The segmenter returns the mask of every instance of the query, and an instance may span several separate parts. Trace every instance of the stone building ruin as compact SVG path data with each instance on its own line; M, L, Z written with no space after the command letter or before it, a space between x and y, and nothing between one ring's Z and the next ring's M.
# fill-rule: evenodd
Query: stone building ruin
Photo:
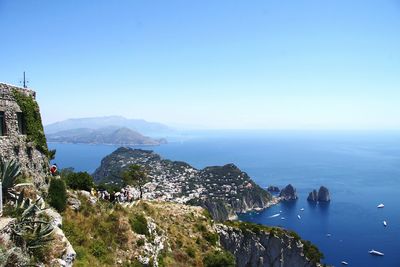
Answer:
M35 138L41 137L41 140L45 140L39 109L36 100L36 95L35 91L26 88L22 88L2 83L0 83L0 156L5 160L9 160L14 159L20 163L23 175L27 178L31 178L34 183L38 186L43 184L45 178L48 174L49 165L47 144L42 145L40 150ZM18 103L22 99L29 99L29 103L33 103L35 107L35 112L26 112L28 105L24 106L25 112ZM31 135L26 131L32 129L28 123L32 123L33 120L39 126L36 133ZM21 98L16 98L17 94ZM29 114L29 119L25 116Z

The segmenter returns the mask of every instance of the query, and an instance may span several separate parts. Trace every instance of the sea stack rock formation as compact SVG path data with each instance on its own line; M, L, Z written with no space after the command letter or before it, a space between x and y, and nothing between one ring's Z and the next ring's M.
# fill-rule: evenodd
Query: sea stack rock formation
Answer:
M329 191L326 187L322 186L321 186L318 192L318 201L321 202L329 202L330 200L330 195Z
M281 190L281 191L279 196L284 200L288 201L292 200L296 200L297 198L297 196L296 189L290 184Z
M313 191L309 193L307 200L313 202L317 202L318 200L318 194L316 190L314 189Z
M322 186L321 186L318 192L314 189L312 192L310 192L308 197L307 200L313 202L329 202L330 200L330 195L329 191L326 187Z

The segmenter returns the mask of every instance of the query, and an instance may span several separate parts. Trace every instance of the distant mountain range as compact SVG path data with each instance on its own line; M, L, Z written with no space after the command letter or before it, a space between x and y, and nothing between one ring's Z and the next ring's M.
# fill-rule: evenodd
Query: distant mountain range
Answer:
M159 137L174 132L174 130L167 126L163 124L154 122L150 122L140 119L128 119L121 116L107 116L105 117L96 117L84 118L70 119L50 124L45 127L45 131L47 135L52 134L63 131L77 129L99 129L108 127L127 128L145 135L151 136L155 136Z
M94 129L84 128L80 128L65 130L53 133L46 133L47 141L51 142L72 143L104 144L123 145L157 145L162 144L168 142L164 139L154 139L143 135L135 131L125 127L103 127L105 128Z

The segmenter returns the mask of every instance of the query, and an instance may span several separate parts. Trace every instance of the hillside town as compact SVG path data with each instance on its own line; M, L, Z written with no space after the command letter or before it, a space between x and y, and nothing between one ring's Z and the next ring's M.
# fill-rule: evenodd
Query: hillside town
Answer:
M200 205L207 202L212 203L222 203L221 207L225 207L233 217L237 212L245 212L249 210L262 209L274 202L272 195L255 184L247 174L243 172L233 164L229 164L222 166L209 167L199 170L184 162L165 160L153 152L148 150L134 149L121 147L108 156L103 159L100 167L95 171L94 176L95 181L99 183L118 184L122 183L121 175L124 169L131 165L138 165L143 167L150 181L143 186L143 199L171 201L178 203L187 203L192 202ZM127 191L136 199L139 195L138 188L127 187L123 189Z

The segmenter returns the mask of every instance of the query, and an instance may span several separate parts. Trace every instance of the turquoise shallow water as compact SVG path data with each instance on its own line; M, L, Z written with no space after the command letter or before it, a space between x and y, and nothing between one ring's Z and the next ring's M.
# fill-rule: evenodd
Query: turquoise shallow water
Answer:
M239 216L242 220L271 225L280 225L298 232L302 237L315 243L325 253L325 262L339 267L342 260L349 262L349 266L400 266L400 193L400 132L292 132L233 131L223 132L212 132L190 133L167 145L147 148L154 150L166 158L185 161L198 168L229 163L233 163L245 171L261 186L276 185L282 187L291 182L298 190L299 201L279 204L259 213L250 213ZM113 146L72 144L49 144L51 148L57 148L57 162L60 167L74 167L78 170L94 171L99 165L102 158L117 148ZM327 186L331 190L332 202L328 205L310 205L306 200L308 192L321 185ZM371 248L385 253L384 257L371 256L367 253ZM268 218L281 211L286 220L282 220L278 217ZM375 208L380 203L386 204L384 209ZM388 224L386 228L382 225L382 220L387 220ZM296 217L301 214L301 221Z

